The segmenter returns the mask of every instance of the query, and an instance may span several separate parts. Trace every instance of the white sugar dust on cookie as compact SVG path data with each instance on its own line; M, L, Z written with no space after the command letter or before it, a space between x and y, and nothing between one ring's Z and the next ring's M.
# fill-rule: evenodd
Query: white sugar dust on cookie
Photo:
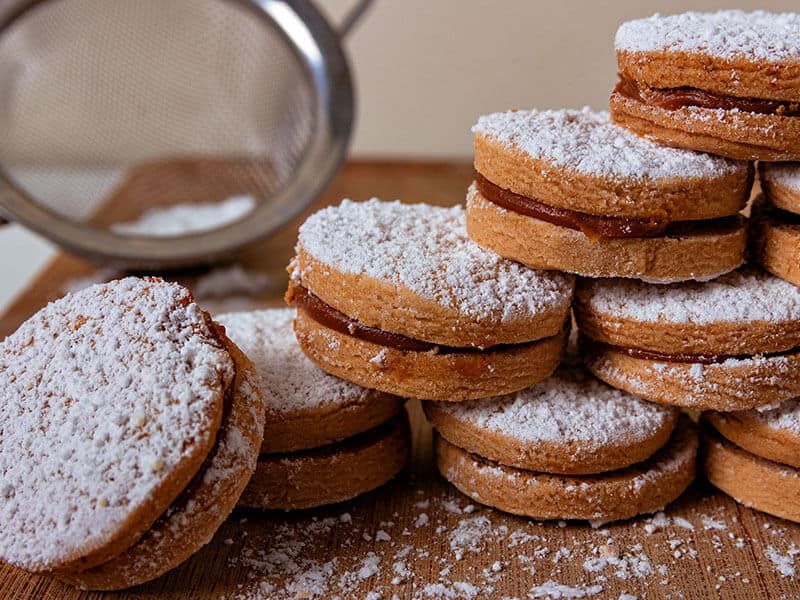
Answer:
M222 415L222 398L234 375L234 364L207 318L183 287L159 280L129 278L91 287L65 297L43 308L0 344L0 554L3 561L30 571L83 568L110 558L134 542L167 507L192 478L211 449Z
M745 411L727 413L719 412L707 412L704 416L713 427L726 438L743 449L762 458L796 468L800 468L800 399L791 399L779 404Z
M587 282L578 290L575 314L586 343L584 358L589 369L604 381L647 399L697 409L728 411L744 410L787 400L800 394L800 377L796 374L800 361L800 291L788 282L748 267L706 283L693 283L658 286L619 281Z
M625 22L616 33L615 45L617 49L632 52L675 52L700 53L714 58L727 59L745 58L769 62L796 61L800 55L800 14L794 13L779 14L759 11L724 10L710 13L690 12L668 16L657 14L651 17Z
M498 395L521 389L548 376L557 366L563 350L575 278L564 274L532 270L481 248L467 237L464 207L441 208L422 204L405 204L372 200L358 204L347 200L313 214L300 228L287 300L299 308L294 330L305 354L327 372L362 386L405 397L454 401Z
M509 396L459 403L425 402L425 412L438 432L450 442L468 451L510 466L549 473L582 474L606 472L626 467L648 458L667 442L677 422L677 409L641 400L626 392L610 387L578 369L563 369L544 381Z
M296 311L290 307L219 315L216 320L225 327L227 334L255 364L256 382L263 394L268 416L262 449L263 453L288 452L317 447L355 435L383 423L402 410L404 399L363 388L328 374L308 359L298 345L293 328Z
M499 255L534 268L568 272L587 277L625 277L660 283L690 280L707 280L733 270L744 262L746 226L738 214L748 200L754 172L752 165L692 151L665 147L635 134L611 122L609 113L584 110L514 110L482 116L474 127L474 181L467 193L467 231L474 241Z
M598 177L618 179L652 180L676 178L687 179L713 179L742 170L744 165L724 158L692 151L665 147L631 132L611 122L609 113L605 111L593 111L587 107L580 110L570 109L548 110L520 110L501 112L481 116L472 130L474 134L494 140L524 153L531 158L541 160L564 169Z

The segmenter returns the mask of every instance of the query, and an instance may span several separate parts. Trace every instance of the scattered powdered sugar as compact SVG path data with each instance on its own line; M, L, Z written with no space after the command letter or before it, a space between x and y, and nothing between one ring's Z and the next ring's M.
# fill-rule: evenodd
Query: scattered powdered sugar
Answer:
M752 549L743 536L751 538L732 505L722 506L711 495L699 498L680 509L598 529L562 522L541 522L509 516L488 508L467 504L464 497L448 491L425 495L429 488L401 492L412 506L429 512L431 529L413 530L416 511L393 512L395 505L361 499L340 515L335 508L316 513L273 517L265 523L248 521L228 527L234 546L228 561L235 574L229 600L277 600L293 598L370 598L419 600L497 598L590 598L596 596L617 600L656 597L690 598L701 580L719 592L724 587L742 593L757 593L760 583L747 577L755 569L778 576L794 566L797 547L786 540L796 532L775 518L758 516L766 521L763 536L773 536L772 557L754 565ZM721 560L707 562L691 584L685 577L687 570L696 569L702 550L704 559L717 552ZM391 541L377 543L378 530L393 533ZM703 523L714 523L713 531L703 532Z
M198 446L216 435L212 427L223 393L233 377L234 366L230 357L209 329L203 313L180 285L152 279L126 278L71 294L46 306L0 344L0 466L2 498L0 505L0 555L6 562L35 570L52 567L103 546L112 536L127 528L126 520L163 484Z
M782 554L771 545L765 551L766 556L771 562L777 571L784 577L793 577L797 574L794 564L796 555L800 554L800 550L795 546L791 547L786 554Z
M767 181L796 192L800 192L800 166L796 163L765 163L761 172L763 176Z
M472 130L475 134L484 136L520 150L535 159L545 161L561 168L603 178L649 180L681 178L715 179L738 170L744 171L747 164L693 151L666 147L639 136L611 122L609 112L595 112L586 107L581 110L568 109L554 110L522 110L502 112L481 116Z
M305 356L297 343L292 326L295 314L295 309L285 308L218 315L215 319L225 327L228 335L234 342L255 364L260 388L270 414L282 414L328 406L342 406L365 401L370 391L325 373Z
M532 270L512 261L506 260L474 243L466 234L465 211L462 206L444 208L421 204L404 204L374 199L361 203L344 200L339 206L326 208L314 214L300 227L298 247L324 265L349 274L364 275L407 289L425 299L457 311L467 319L500 319L504 322L535 317L543 312L567 306L573 293L574 277L560 273Z
M253 296L264 292L270 284L270 277L264 272L247 270L239 264L235 264L215 268L198 278L193 287L193 291L198 298L228 298L232 296Z
M739 10L724 10L711 13L690 12L669 16L656 15L623 23L617 31L615 45L617 50L633 52L676 52L699 53L727 60L744 59L757 61L778 62L789 61L796 64L800 55L800 13L771 13L763 11L746 12Z
M772 429L779 430L786 430L795 435L800 436L800 399L791 399L775 406L753 410L746 414Z
M665 285L653 285L631 280L585 280L577 292L579 300L595 311L609 314L616 318L623 318L641 322L660 322L705 324L728 322L784 322L800 320L800 289L788 282L764 272L744 268L705 283L689 282Z
M239 220L252 211L256 204L252 196L235 196L220 202L185 203L162 207L152 208L146 211L136 221L116 223L110 226L112 231L126 235L140 235L154 237L165 237L186 235L203 232L222 227Z
M543 584L535 586L529 591L528 598L567 599L572 599L585 598L602 593L604 588L600 585L584 586L570 586L552 581L548 581Z
M442 402L437 404L437 409L454 418L528 443L549 442L569 444L578 453L592 454L600 448L615 444L637 444L649 439L676 415L674 408L641 400L626 392L611 387L577 370L563 370L540 383L508 396L456 403Z

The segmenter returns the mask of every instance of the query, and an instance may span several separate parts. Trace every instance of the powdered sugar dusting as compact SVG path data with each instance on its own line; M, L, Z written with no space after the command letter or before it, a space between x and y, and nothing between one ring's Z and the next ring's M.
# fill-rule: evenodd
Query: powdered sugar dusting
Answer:
M585 108L581 110L525 110L502 112L481 116L472 130L476 135L481 135L518 149L532 157L572 171L603 178L649 180L681 178L712 179L746 168L744 163L693 151L666 147L639 136L611 122L609 113L605 111L596 112Z
M800 399L792 399L775 406L753 410L746 413L761 423L772 429L788 431L795 435L800 436Z
M594 311L641 322L664 322L701 324L731 322L765 322L778 323L800 319L800 289L790 283L766 273L750 269L741 269L705 283L689 282L679 284L655 285L629 280L587 280L578 291L578 298Z
M543 312L565 306L570 300L574 285L574 277L565 274L533 270L498 256L474 243L466 234L465 211L462 206L443 208L422 204L404 204L373 199L362 203L345 200L338 206L326 208L312 215L299 229L299 247L319 262L346 273L364 275L410 290L425 299L457 311L465 317L486 320L500 318L501 322L535 317Z
M800 193L800 164L796 163L764 163L761 170L762 176L768 181L777 185Z
M271 415L284 414L331 405L345 405L365 400L369 392L365 389L325 373L304 355L296 341L292 325L296 310L287 308L218 315L217 320L225 327L228 335L253 362L256 366L258 386L263 392L265 402Z
M631 52L659 52L663 51L699 53L726 60L745 59L770 62L797 61L800 57L800 13L771 13L763 11L746 12L739 10L724 10L711 13L690 12L669 16L654 15L648 18L630 21L622 24L617 32L615 42L616 49Z
M135 221L116 223L111 226L112 231L126 235L138 235L154 237L163 237L178 236L199 233L223 227L241 219L255 208L255 199L249 196L234 196L221 202L187 203L149 209Z
M49 568L99 547L123 528L131 512L143 504L197 445L215 434L210 424L234 372L232 360L209 330L203 314L183 287L158 280L128 278L88 288L49 304L0 344L0 466L2 498L0 505L0 552L4 561L33 570Z
M624 391L613 388L576 370L557 373L543 382L511 395L497 398L457 403L440 402L438 409L454 418L528 443L547 442L574 444L576 452L590 454L603 447L613 444L636 444L647 440L674 418L676 412L674 408L641 400Z

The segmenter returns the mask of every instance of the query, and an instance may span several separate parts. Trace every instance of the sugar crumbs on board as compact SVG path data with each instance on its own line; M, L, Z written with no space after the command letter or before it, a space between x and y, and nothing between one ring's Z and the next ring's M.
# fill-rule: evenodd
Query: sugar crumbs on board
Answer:
M419 489L420 497L406 516L395 512L370 525L355 507L340 513L331 508L324 517L287 517L267 531L251 529L253 520L243 524L241 534L234 535L227 566L245 571L246 579L224 598L231 600L349 598L435 600L470 600L494 596L510 588L515 594L500 595L506 600L535 599L612 598L616 600L634 600L655 597L677 600L692 597L692 590L680 590L680 572L698 568L698 556L719 555L720 559L702 568L709 585L721 593L757 585L754 572L746 572L750 550L741 535L745 532L735 513L723 507L711 509L702 503L680 517L666 511L619 525L602 525L589 531L585 525L546 523L514 518L470 503L466 498L450 493L428 497ZM760 533L770 542L763 563L781 578L795 577L800 549L787 540L788 530L776 520ZM640 532L632 544L631 528Z

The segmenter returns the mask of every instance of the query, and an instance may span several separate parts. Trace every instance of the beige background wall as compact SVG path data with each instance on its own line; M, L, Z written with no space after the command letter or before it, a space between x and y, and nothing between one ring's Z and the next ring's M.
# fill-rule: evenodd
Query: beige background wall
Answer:
M409 156L468 156L471 152L470 127L478 114L511 108L604 107L616 78L613 44L614 34L621 21L653 14L731 8L800 11L798 0L753 1L671 0L599 0L376 0L373 8L347 43L358 83L360 111L353 149L354 155ZM333 16L340 15L350 3L346 0L317 0Z
M376 0L374 7L347 43L357 80L360 112L353 148L354 156L431 157L469 157L472 153L470 128L478 114L515 107L605 106L616 77L612 41L618 24L627 19L664 13L737 7L747 9L800 10L799 0L740 1L735 4L706 0L601 0ZM0 286L1 307L52 254L49 244L14 224L0 231ZM314 0L333 17L343 14L352 0Z

